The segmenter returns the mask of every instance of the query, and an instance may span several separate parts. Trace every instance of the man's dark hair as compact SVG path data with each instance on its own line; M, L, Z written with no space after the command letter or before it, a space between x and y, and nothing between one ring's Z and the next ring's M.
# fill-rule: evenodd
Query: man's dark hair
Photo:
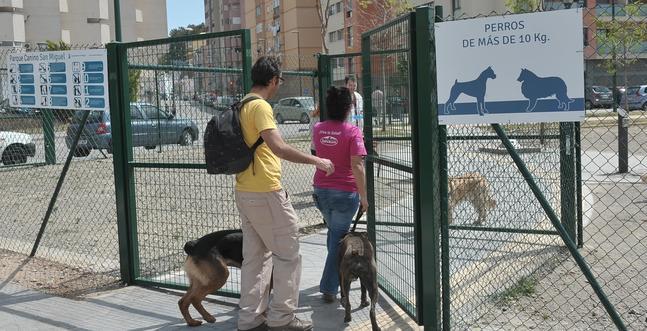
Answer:
M351 94L349 89L345 87L338 88L332 85L327 91L326 103L328 112L328 118L332 120L341 121L345 121L350 111L352 102Z
M346 85L349 81L357 82L357 80L355 76L356 75L349 75L345 77L345 81Z
M281 62L277 57L273 56L262 56L256 61L251 70L251 75L253 86L269 86L270 82L273 78L281 76Z

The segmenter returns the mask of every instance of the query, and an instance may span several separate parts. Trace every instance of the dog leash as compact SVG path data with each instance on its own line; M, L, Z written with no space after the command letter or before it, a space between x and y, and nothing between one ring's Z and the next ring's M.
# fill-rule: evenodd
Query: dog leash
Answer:
M355 232L355 230L359 220L363 214L363 212L361 206L361 204L358 210L356 218L355 218L353 226L350 232Z

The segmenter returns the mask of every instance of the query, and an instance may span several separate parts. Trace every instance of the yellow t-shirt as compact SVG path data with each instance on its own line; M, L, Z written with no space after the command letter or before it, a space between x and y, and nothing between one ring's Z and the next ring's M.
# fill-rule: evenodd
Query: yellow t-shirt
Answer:
M271 150L265 142L256 149L255 153L254 162L244 171L236 175L236 190L248 192L269 192L276 191L281 189L281 164L280 160ZM278 129L274 120L272 108L268 102L261 98L247 103L241 110L241 114L240 121L244 139L247 145L251 147L260 136L260 132L269 129ZM260 97L259 95L250 93L243 99L253 96Z

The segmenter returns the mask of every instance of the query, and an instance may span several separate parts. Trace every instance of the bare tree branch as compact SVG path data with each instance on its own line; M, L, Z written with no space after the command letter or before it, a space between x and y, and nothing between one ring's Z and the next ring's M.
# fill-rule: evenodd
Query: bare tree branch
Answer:
M324 54L328 54L329 50L328 48L326 36L330 14L329 9L331 0L326 0L326 4L325 8L322 7L321 0L316 0L316 7L321 23L321 34L323 45Z

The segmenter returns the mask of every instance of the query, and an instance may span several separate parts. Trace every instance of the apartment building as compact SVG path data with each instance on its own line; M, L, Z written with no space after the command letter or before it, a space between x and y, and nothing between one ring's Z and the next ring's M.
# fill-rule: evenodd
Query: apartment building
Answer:
M321 34L321 22L317 13L316 0L244 0L244 17L245 28L250 29L254 56L261 54L272 54L281 56L283 60L283 65L286 70L299 70L314 69L316 62L313 55L321 52L322 39Z
M114 8L112 0L0 0L0 46L7 46L20 47L26 44L35 45L43 45L47 40L56 41L63 41L69 44L104 44L115 40ZM168 35L167 31L166 0L121 0L121 13L122 33L124 41L131 41L161 38Z

